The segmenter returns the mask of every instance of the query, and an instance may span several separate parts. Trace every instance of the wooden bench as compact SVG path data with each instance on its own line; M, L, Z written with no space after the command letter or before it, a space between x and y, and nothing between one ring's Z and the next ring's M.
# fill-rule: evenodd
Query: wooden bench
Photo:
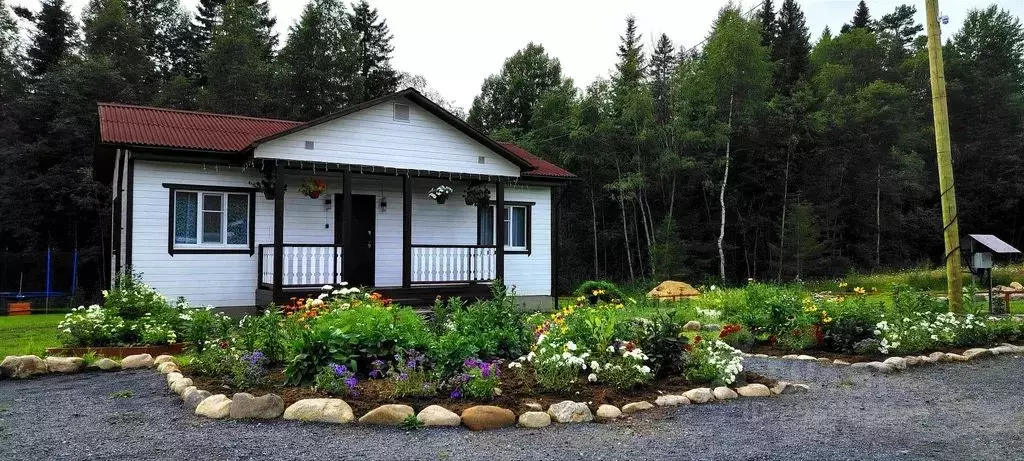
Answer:
M8 303L7 310L7 315L11 316L20 315L31 315L31 302L16 302L14 303Z

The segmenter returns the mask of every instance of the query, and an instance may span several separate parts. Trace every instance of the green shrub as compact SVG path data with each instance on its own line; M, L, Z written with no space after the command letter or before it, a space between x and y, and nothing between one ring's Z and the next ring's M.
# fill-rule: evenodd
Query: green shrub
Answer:
M466 397L477 400L489 400L494 398L496 390L501 384L499 377L499 364L495 362L488 362L475 359L467 359L464 363L464 372L455 378L456 383L449 397L455 398Z
M756 283L752 283L745 288L746 302L742 307L735 305L726 310L727 318L737 321L751 330L755 335L762 334L781 336L802 326L793 322L803 315L802 293L794 288Z
M509 359L518 357L526 353L532 340L530 328L526 321L526 315L516 308L514 293L506 290L503 284L497 282L494 286L491 300L478 301L466 306L457 298L450 299L444 311L446 318L440 334L430 350L436 366L445 373L452 373L458 370L464 360L471 357Z
M267 381L267 371L266 367L268 360L262 352L258 351L246 352L235 359L232 365L232 383L236 388L243 389L259 388L265 385Z
M187 365L190 372L196 375L202 376L219 377L227 377L232 374L236 359L234 355L230 349L226 347L208 347L194 355Z
M824 341L828 350L846 353L855 353L857 344L874 336L873 332L885 309L884 303L879 301L875 302L870 301L864 295L844 298L831 298L823 300L821 308L827 312L834 321L823 324L824 336Z
M270 306L260 315L252 316L248 315L242 318L238 325L233 344L237 349L245 351L261 351L268 363L273 364L283 362L285 357L284 318L275 306Z
M606 281L591 281L584 281L574 292L574 295L582 297L590 304L596 304L599 302L611 302L625 299L625 295L614 283Z
M137 320L148 314L159 315L164 314L170 310L170 306L166 298L141 281L141 273L127 272L119 275L115 280L110 290L104 292L104 307L114 314L128 321Z
M289 383L297 384L311 380L322 368L330 363L343 364L355 371L368 368L370 363L379 358L389 359L405 350L414 349L422 350L431 344L433 338L422 318L412 309L404 307L384 307L376 305L367 305L362 307L328 312L312 320L309 328L298 330L289 341L289 350L294 355L285 372Z
M647 362L655 376L662 377L681 373L689 355L686 348L690 339L683 334L682 324L675 320L669 315L665 313L659 313L647 318L635 318L626 323L626 328L632 330L632 334L624 332L620 337L634 341L644 352L648 358Z
M436 392L436 387L426 370L425 355L414 350L409 350L395 356L395 360L388 370L387 375L393 386L392 398L433 396Z
M690 382L714 385L729 385L733 383L738 375L742 370L742 354L721 340L703 340L693 344L691 356L686 365L685 376Z
M191 350L200 353L211 347L217 347L222 343L226 344L233 326L232 320L223 314L214 312L212 307L192 309L184 313L186 320L183 330L183 340L188 343Z

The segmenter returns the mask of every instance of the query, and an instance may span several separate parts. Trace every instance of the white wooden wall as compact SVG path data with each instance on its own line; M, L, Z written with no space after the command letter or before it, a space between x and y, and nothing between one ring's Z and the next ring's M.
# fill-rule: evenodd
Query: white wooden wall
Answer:
M280 159L389 167L395 168L518 177L520 173L519 167L405 98L398 98L283 137L258 146L254 154L256 158ZM394 121L393 106L397 102L410 105L410 121ZM307 151L305 141L313 141L314 148ZM484 163L478 163L481 156L485 159Z
M138 160L135 164L133 215L133 265L135 270L143 273L144 280L171 299L184 295L191 303L221 306L254 306L257 275L258 255L238 254L177 254L172 256L167 253L168 215L168 189L162 187L164 183L246 187L259 176L254 170ZM413 244L464 245L476 244L476 208L465 205L462 195L467 182L413 178ZM336 203L328 211L323 201L342 191L341 174L310 173L291 174L286 178L284 243L333 244L335 232L334 218ZM376 209L376 286L400 286L402 282L402 181L400 177L353 174L353 194L375 195ZM550 295L550 193L548 187L508 185L505 200L537 202L532 211L532 255L506 254L506 282L515 286L520 295ZM255 245L273 243L273 201L256 192ZM328 192L315 201L298 193L300 182L313 176L328 182ZM428 189L442 183L451 185L456 189L446 204L440 206L427 196ZM387 200L386 210L380 206L382 196Z

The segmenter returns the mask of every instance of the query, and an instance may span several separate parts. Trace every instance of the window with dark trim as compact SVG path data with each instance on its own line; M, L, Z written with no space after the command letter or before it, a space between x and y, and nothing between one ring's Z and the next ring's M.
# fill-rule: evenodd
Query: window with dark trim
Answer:
M500 224L505 226L504 242L505 252L512 254L520 253L528 255L531 251L532 203L524 202L506 202L503 217ZM478 206L478 245L495 245L494 227L496 223L494 214L495 206L492 202L489 206Z
M249 188L171 184L163 184L169 191L168 228L168 254L185 253L254 253L255 189Z

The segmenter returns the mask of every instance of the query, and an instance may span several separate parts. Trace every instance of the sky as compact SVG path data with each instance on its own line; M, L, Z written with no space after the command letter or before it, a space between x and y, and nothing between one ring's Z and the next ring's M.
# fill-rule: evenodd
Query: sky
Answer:
M616 60L615 54L628 14L636 17L638 28L649 48L661 33L665 33L677 44L688 48L698 46L704 40L719 9L726 4L727 0L631 0L627 1L583 0L369 0L387 22L394 36L393 66L399 70L421 75L445 98L468 109L486 76L499 71L504 60L531 41L544 45L549 55L560 60L564 75L572 78L577 86L584 87L599 76L608 76ZM801 0L813 42L827 25L835 32L853 16L858 0ZM940 9L950 20L943 28L944 40L960 28L967 11L995 4L1019 17L1024 15L1024 0L940 0ZM301 0L268 0L278 20L277 28L283 44L289 26L297 20L305 2ZM879 17L906 2L919 8L918 19L923 24L924 1L920 0L867 0L872 17ZM738 1L744 11L758 7L760 0ZM36 7L38 0L9 0L9 4ZM89 0L68 0L77 13ZM193 8L199 0L181 0L186 7ZM776 9L783 0L775 0Z

